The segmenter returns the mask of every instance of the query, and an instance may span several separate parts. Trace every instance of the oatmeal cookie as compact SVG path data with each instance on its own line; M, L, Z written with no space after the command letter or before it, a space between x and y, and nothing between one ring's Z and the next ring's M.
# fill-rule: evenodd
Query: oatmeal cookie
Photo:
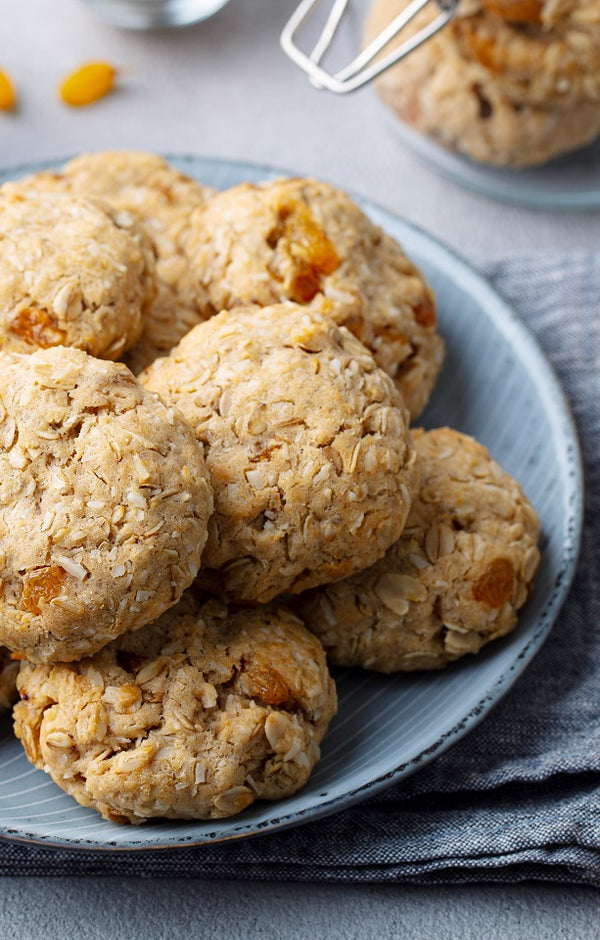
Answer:
M16 680L20 665L18 661L13 661L9 650L0 646L0 712L9 708L17 697Z
M2 187L0 191L0 348L21 353L60 345L77 347L101 358L115 359L136 342L141 334L143 317L153 301L156 293L153 252L148 239L130 214L113 212L107 207L67 195L26 193Z
M195 325L203 319L196 303L196 293L189 260L185 246L190 216L193 210L202 205L214 194L213 190L177 170L161 157L151 153L131 151L104 151L83 154L66 164L63 171L74 192L103 199L116 208L133 213L143 225L152 240L157 256L156 265L159 283L158 295L145 320L141 339L125 360L136 374L160 355L165 355Z
M191 212L212 196L214 191L177 170L161 157L151 153L132 151L102 151L83 154L67 163L60 172L44 171L24 179L17 185L21 191L48 191L69 192L81 197L100 199L117 211L131 213L144 227L154 246L158 281L157 297L145 316L142 336L125 360L135 374L160 355L164 355L195 325L203 319L197 305L185 243Z
M476 161L504 167L522 167L538 164L590 142L600 131L600 5L590 0L461 0L455 19L421 47L376 80L382 99L407 123L451 150L457 150ZM407 4L408 0L376 0L366 23L366 41L374 37ZM433 4L412 23L413 32L438 15Z
M516 624L516 613L529 594L540 557L537 544L540 527L535 513L518 484L493 461L486 449L471 438L445 427L428 432L414 431L414 444L420 459L421 493L415 497L403 535L376 565L348 579L304 594L292 604L309 628L322 640L331 662L347 666L359 666L384 672L439 668L467 653L476 653L486 643L509 632Z
M202 443L215 495L215 512L210 521L208 540L203 556L203 585L223 591L228 600L266 602L284 590L294 592L345 576L378 560L402 531L413 489L417 486L416 462L401 396L364 346L343 328L311 310L291 303L264 308L246 307L223 312L193 329L167 357L156 361L139 379L182 411Z
M204 460L193 433L180 414L144 389L124 365L92 358L79 350L61 347L26 355L3 354L0 364L0 643L36 662L77 659L93 653L120 634L151 621L176 602L197 574L213 500Z
M269 607L230 612L218 601L200 604L188 594L155 623L117 640L92 657L76 663L36 666L24 662L17 682L23 700L15 706L15 730L33 764L49 773L56 783L82 804L99 810L106 819L137 824L151 817L208 819L226 817L242 811L257 798L275 800L291 794L305 784L319 755L319 744L336 709L336 694L319 641L285 608Z
M352 331L371 351L377 362L397 383L412 417L420 413L428 400L443 359L443 343L436 329L435 301L432 291L393 238L375 225L349 196L330 185L310 179L282 179L260 185L243 184L221 193L193 214L188 249L199 278L198 292L207 311L217 311L248 303L266 306L287 300L310 306Z

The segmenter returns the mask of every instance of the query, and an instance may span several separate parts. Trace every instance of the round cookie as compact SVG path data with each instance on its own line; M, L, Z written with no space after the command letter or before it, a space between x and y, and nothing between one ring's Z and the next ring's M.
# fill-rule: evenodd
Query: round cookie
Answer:
M416 460L407 426L408 418L399 393L362 344L347 331L308 309L289 303L266 308L248 307L225 311L193 329L166 358L158 360L139 377L144 384L183 411L203 446L216 500L202 565L202 585L237 602L266 602L283 591L294 592L347 575L376 561L401 533L417 481Z
M133 213L143 225L152 240L157 256L156 266L159 282L158 296L148 313L140 341L128 354L126 362L136 374L158 357L167 353L195 325L203 319L196 305L196 291L185 246L191 212L206 202L214 194L213 190L177 170L161 157L151 153L131 151L104 151L83 154L66 164L63 171L74 192L101 198L116 208Z
M125 365L94 359L79 350L61 347L27 355L5 354L0 360L0 643L36 662L77 659L94 652L120 634L153 620L176 601L196 576L206 537L207 518L212 510L212 495L201 450L184 418L138 384Z
M177 170L161 157L151 153L132 151L101 151L82 154L66 164L60 172L45 171L29 177L18 184L23 190L61 191L104 201L117 211L132 213L144 227L154 246L158 281L157 297L145 316L142 336L124 360L135 374L161 355L165 354L195 325L203 319L196 305L195 291L185 245L191 212L213 195L214 191Z
M421 412L429 398L443 359L443 343L436 329L435 303L432 291L392 237L376 226L349 196L330 185L310 179L282 179L256 186L244 183L218 195L193 215L188 248L199 279L198 292L207 310L216 312L249 302L265 306L288 300L313 307L352 331L371 351L377 362L397 383L412 418Z
M455 19L410 55L380 76L376 83L383 100L407 123L444 146L485 164L516 168L539 164L590 142L600 131L600 12L596 3L565 0L461 0ZM407 0L376 0L365 25L365 39L370 42L407 4ZM432 20L439 12L430 4L401 35L402 39Z
M16 680L19 669L20 663L11 659L10 651L4 647L0 647L0 712L4 710L9 709L17 697Z
M303 787L320 755L319 744L336 709L336 694L321 645L287 609L275 607L231 612L216 600L200 606L189 594L155 623L115 641L91 658L69 665L23 665L17 682L23 700L15 706L15 732L22 741L30 761L50 774L56 783L82 804L97 809L109 820L138 823L152 817L216 819L238 813L257 799L277 800Z
M294 609L321 640L331 662L346 666L359 666L384 672L439 668L467 653L476 653L486 643L509 632L517 623L516 611L526 602L539 561L537 516L517 483L494 462L485 448L471 438L445 427L427 432L414 431L414 443L420 460L421 490L414 499L404 532L379 563L351 578L307 593L294 601Z
M164 259L176 253L183 243L190 213L213 196L215 191L177 170L159 155L140 151L115 151L83 153L64 165L61 176L65 179L73 192L104 200L117 209L134 213L145 225L152 237L160 258ZM178 278L174 270L171 280L175 284Z
M156 295L153 252L146 237L131 215L113 212L107 207L72 196L36 193L28 194L2 187L0 191L0 348L8 351L27 352L59 345L74 346L101 358L115 359L136 342L141 333L143 316Z

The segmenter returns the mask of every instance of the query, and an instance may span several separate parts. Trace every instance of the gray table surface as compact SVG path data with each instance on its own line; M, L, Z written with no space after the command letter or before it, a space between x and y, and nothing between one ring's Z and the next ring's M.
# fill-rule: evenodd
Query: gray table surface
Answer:
M471 193L438 175L399 145L382 121L370 89L342 99L313 90L279 50L278 33L297 0L234 0L210 21L186 30L135 33L116 30L96 20L79 0L22 0L2 5L0 66L10 72L19 90L20 106L16 114L0 115L0 165L4 167L74 154L86 149L127 148L202 155L264 163L322 177L379 202L428 230L473 262L521 251L592 247L600 244L600 212L548 212L511 206ZM599 895L592 889L546 885L438 887L305 885L125 879L27 879L16 875L0 883L0 937L7 938L177 937L187 935L216 938L387 937L489 938L596 938ZM59 79L82 61L101 58L111 61L121 70L118 91L90 108L72 111L60 103L55 92ZM358 0L353 15L357 22L365 3Z

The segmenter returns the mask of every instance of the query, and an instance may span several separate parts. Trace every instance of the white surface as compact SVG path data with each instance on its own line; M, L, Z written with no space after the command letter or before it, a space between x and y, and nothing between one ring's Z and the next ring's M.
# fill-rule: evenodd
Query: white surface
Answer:
M228 157L276 164L322 177L359 192L424 227L472 260L520 251L596 247L600 244L600 213L541 212L510 207L473 194L444 179L401 148L379 118L369 88L343 100L314 90L278 49L278 32L297 0L234 0L206 23L180 32L124 33L98 22L78 0L24 0L3 3L0 66L10 72L20 91L21 107L15 115L0 114L0 163L4 165L62 156L88 149L130 147ZM286 938L307 937L466 937L591 938L597 936L598 894L592 890L542 886L511 888L415 888L218 884L168 881L149 884L135 880L17 879L3 881L0 892L0 936L8 938L187 936ZM70 111L57 100L56 87L61 77L85 59L107 58L123 71L118 92L86 110Z
M0 162L4 164L62 156L89 148L132 147L226 157L287 166L303 174L312 173L360 192L431 231L468 257L499 256L511 251L564 246L583 247L600 242L599 213L546 212L510 207L474 194L445 179L402 147L375 107L371 87L343 99L314 89L278 48L278 34L297 0L233 0L212 19L183 30L143 33L120 31L95 19L81 0L23 0L3 4L1 66L11 73L21 93L21 109L16 115L0 115ZM56 87L61 77L83 60L101 57L111 60L122 72L118 92L85 110L69 110L57 100ZM348 29L344 35L351 41L354 30Z

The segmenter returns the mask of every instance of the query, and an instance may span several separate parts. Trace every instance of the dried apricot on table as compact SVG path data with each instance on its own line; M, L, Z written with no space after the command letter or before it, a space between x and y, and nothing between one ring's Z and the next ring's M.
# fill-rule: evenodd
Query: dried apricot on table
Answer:
M9 76L4 71L0 70L0 110L7 111L13 110L16 104L16 94L14 86Z
M48 603L60 594L67 574L64 568L58 564L35 569L29 574L24 582L22 598L23 608L38 617L42 612L41 603Z
M114 86L116 74L116 70L111 64L104 62L91 62L83 65L67 76L60 85L59 92L61 98L64 103L74 107L86 106L95 102L110 92Z

